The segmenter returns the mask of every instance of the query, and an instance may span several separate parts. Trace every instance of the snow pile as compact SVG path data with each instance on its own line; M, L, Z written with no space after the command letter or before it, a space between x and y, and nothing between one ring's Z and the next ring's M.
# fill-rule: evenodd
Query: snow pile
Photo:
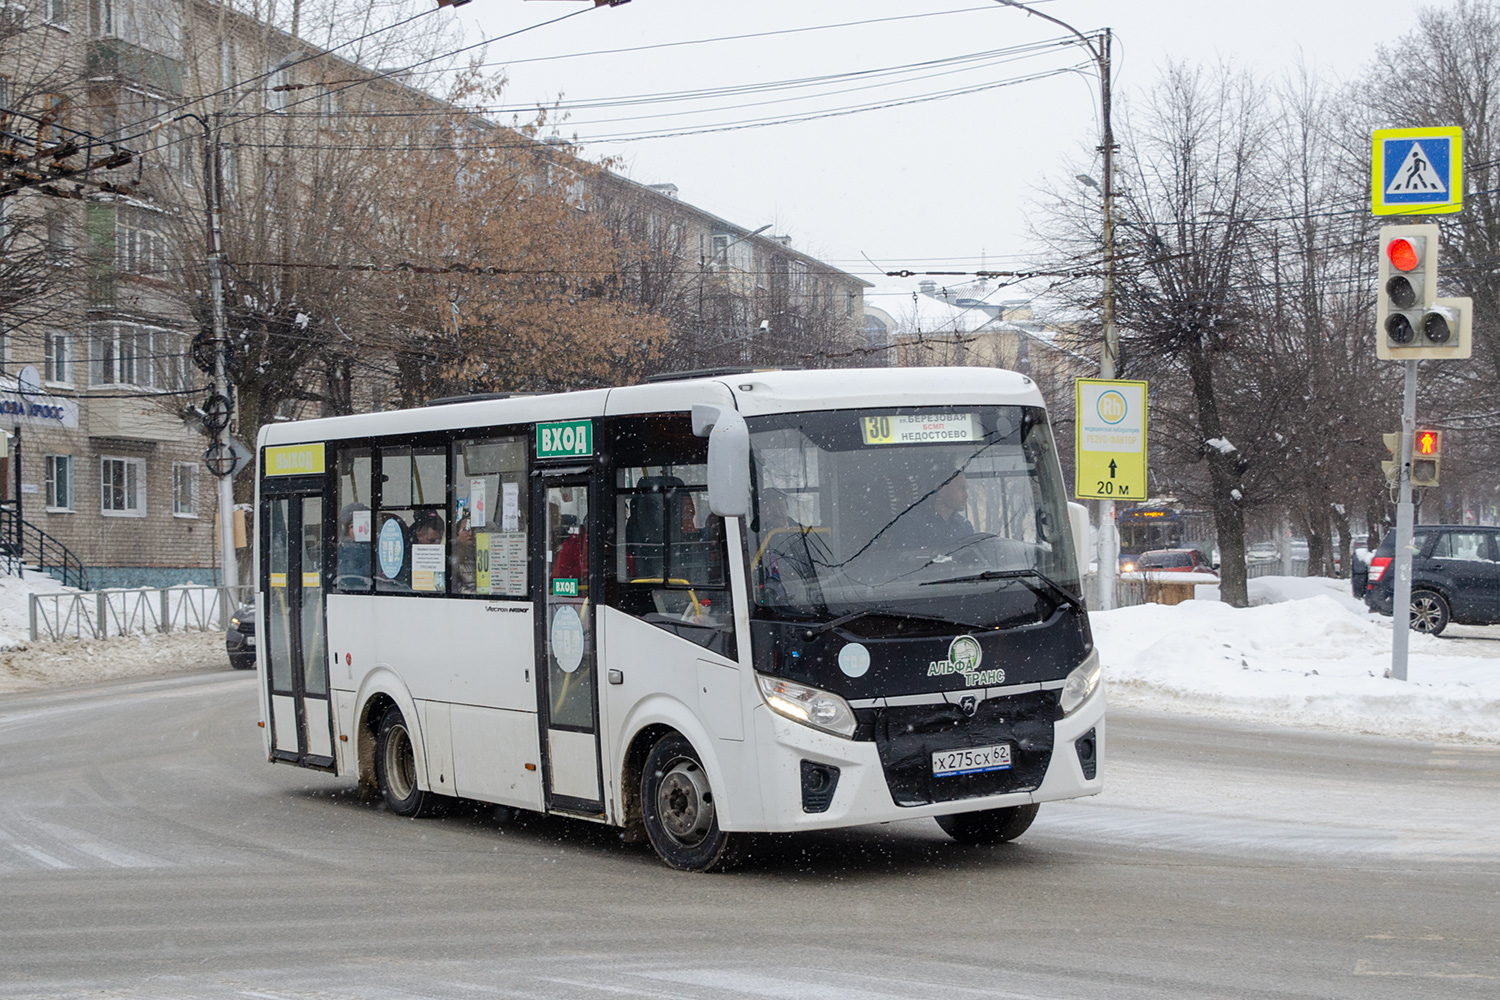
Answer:
M28 569L17 575L0 575L0 652L24 646L29 639L30 631L30 619L29 596L33 593L77 592L74 588L67 588L49 575Z
M1094 635L1104 665L1111 702L1118 705L1411 738L1500 742L1500 627L1451 626L1441 637L1410 634L1407 683L1389 679L1392 635L1390 620L1369 612L1351 596L1347 581L1275 577L1251 580L1251 608L1237 609L1203 598L1173 606L1147 605L1091 614Z

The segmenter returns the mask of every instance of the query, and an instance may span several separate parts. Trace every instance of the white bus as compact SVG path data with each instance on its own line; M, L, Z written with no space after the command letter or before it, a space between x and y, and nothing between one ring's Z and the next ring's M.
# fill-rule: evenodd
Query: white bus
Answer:
M1079 581L1083 508L1068 502L1041 394L1028 377L990 368L815 371L726 371L567 394L443 401L426 408L267 425L259 433L255 539L261 716L268 759L349 775L398 814L415 817L457 797L617 825L645 837L668 866L701 872L728 864L751 832L791 832L930 816L962 843L1008 841L1028 828L1040 802L1098 793L1106 706Z

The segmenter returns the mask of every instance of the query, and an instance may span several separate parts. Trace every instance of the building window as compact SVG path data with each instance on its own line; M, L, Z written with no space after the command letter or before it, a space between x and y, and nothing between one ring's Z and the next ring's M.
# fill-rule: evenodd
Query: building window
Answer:
M43 0L42 9L44 22L51 25L62 27L68 27L68 0Z
M72 220L66 212L61 210L54 210L46 214L46 251L48 264L66 267L72 263L74 251Z
M110 457L101 457L101 512L106 516L119 516L142 517L146 515L146 488L145 463L143 459Z
M187 338L180 332L128 323L96 324L92 337L92 365L91 380L93 385L123 385L147 388L188 389L189 374L186 362Z
M196 517L196 494L198 467L195 463L173 463L173 516L186 517Z
M47 382L70 385L73 380L71 337L70 333L58 331L48 331L44 336L44 378Z
M181 17L182 5L172 0L99 0L96 10L96 27L98 36L116 38L156 53L180 60L183 54Z
M38 145L49 146L60 144L63 140L62 130L66 118L67 100L63 95L49 93L42 96L42 110L37 127Z
M72 511L74 495L73 455L45 455L44 459L45 469L45 505L49 511Z
M854 314L854 308L855 296L853 291L846 291L845 296L845 314L847 318L853 318Z
M116 257L118 270L139 275L155 276L162 268L163 241L160 235L150 230L121 222L116 229Z

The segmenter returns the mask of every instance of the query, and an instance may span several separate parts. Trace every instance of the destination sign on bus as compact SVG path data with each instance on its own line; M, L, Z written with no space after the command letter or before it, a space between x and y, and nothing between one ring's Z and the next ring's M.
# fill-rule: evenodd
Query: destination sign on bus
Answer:
M861 418L862 437L866 445L886 445L940 443L974 441L982 436L979 423L974 414L950 414L874 416Z
M325 469L324 445L320 443L299 445L266 447L265 452L265 476L324 474Z

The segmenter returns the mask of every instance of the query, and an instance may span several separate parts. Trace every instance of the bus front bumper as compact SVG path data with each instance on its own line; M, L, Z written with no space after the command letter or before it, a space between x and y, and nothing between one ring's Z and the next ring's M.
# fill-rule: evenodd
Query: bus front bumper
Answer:
M841 738L792 721L761 705L752 712L764 815L759 823L747 823L743 828L771 832L826 829L999 808L1093 795L1103 790L1106 697L1102 683L1074 713L1055 722L1053 748L1041 782L1032 790L912 805L898 805L891 792L876 742Z

